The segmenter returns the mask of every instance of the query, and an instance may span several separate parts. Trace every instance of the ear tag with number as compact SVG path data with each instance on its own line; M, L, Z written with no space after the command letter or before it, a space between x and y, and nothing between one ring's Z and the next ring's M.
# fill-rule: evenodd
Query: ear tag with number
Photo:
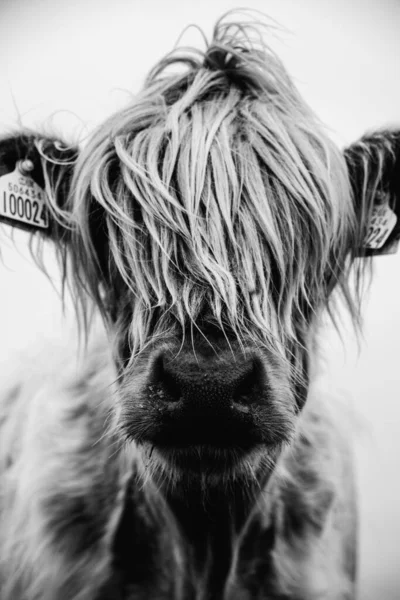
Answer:
M0 177L0 220L3 216L7 221L9 219L21 222L37 228L48 228L49 224L46 203L46 196L44 190L27 173L33 166L30 161L20 161L16 166L13 172L7 174Z
M368 255L389 254L396 252L398 244L398 226L396 226L398 220L396 214L389 205L389 196L377 193L377 202L372 208L369 222L363 245L364 249Z

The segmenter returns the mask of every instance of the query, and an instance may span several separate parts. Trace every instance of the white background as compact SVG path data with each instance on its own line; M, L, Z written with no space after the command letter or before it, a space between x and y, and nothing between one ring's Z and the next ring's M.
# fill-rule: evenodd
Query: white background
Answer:
M151 65L173 46L183 28L190 23L199 24L208 35L217 17L236 4L230 0L205 0L192 3L188 0L107 0L0 0L0 135L22 124L66 133L81 138L99 121L128 100L130 92L135 92ZM400 285L400 255L376 258L376 273L365 308L364 338L359 356L351 331L345 331L343 345L334 333L327 332L326 343L329 368L325 385L344 390L362 417L362 433L358 432L358 469L361 517L361 600L400 600L400 491L399 476L400 426ZM400 2L396 0L276 0L252 1L238 0L239 5L255 8L268 14L288 29L276 47L305 97L332 132L332 136L342 147L368 130L387 125L400 125ZM2 236L3 265L0 269L0 367L3 374L11 370L19 349L34 345L46 337L62 335L60 303L50 284L24 254L24 235L17 234L17 249ZM192 30L186 34L185 43L201 43L200 34Z

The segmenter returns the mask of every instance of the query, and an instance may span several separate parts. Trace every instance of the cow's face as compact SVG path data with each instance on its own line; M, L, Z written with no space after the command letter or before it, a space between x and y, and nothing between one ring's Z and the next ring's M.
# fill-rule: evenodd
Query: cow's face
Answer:
M115 334L115 357L119 372L118 427L124 437L138 447L152 476L171 485L185 480L210 485L244 479L258 481L271 471L283 445L290 442L307 395L310 357L314 328L320 311L328 307L332 289L340 287L355 315L347 281L348 269L361 244L377 190L389 196L392 205L400 187L398 174L399 135L385 133L355 145L343 156L327 138L274 55L220 49L202 58L197 54L188 58L189 72L167 75L163 69L175 60L169 57L159 65L144 92L128 107L98 129L74 166L71 193L64 199L73 168L51 141L40 145L32 138L21 137L14 147L9 140L0 147L9 162L28 157L43 168L53 226L51 231L65 257L77 298L86 302L88 291Z
M326 307L331 291L346 274L346 260L355 223L345 160L338 150L329 142L276 61L273 65L274 77L245 65L250 75L244 91L222 73L204 67L179 79L156 79L134 104L101 127L80 158L74 183L74 217L80 231L73 244L75 270L100 298L99 282L105 293L103 302L116 337L116 358L120 371L119 427L126 437L137 444L153 474L173 484L186 477L217 483L243 476L257 479L271 469L283 445L291 441L297 416L307 398L310 333L321 307Z

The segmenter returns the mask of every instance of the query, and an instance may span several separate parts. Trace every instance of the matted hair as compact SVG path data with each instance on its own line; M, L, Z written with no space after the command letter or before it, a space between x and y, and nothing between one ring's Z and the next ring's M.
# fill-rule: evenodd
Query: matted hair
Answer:
M178 325L185 331L205 315L221 327L282 355L302 345L311 319L321 306L326 306L332 289L339 283L354 318L358 316L356 305L352 302L348 283L349 251L357 245L350 184L344 157L300 96L280 60L260 37L260 24L232 22L226 16L217 23L207 49L177 48L160 61L151 72L142 91L124 108L97 129L77 161L70 197L62 211L53 199L52 209L57 217L73 227L73 243L69 245L76 294L86 314L87 291L107 318L114 315L118 331L129 329L131 359L141 350L149 339Z

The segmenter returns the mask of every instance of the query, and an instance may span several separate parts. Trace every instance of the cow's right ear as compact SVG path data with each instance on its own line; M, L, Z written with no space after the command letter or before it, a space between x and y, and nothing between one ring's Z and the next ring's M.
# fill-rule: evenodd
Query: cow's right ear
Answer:
M354 242L354 248L356 256L370 256L393 253L397 249L400 238L400 130L383 130L365 136L345 150L344 154L352 187L354 204L357 221L357 238Z
M57 241L67 241L70 232L68 199L74 167L78 154L78 149L67 145L58 139L28 133L12 135L0 139L0 221L32 232L37 231Z

